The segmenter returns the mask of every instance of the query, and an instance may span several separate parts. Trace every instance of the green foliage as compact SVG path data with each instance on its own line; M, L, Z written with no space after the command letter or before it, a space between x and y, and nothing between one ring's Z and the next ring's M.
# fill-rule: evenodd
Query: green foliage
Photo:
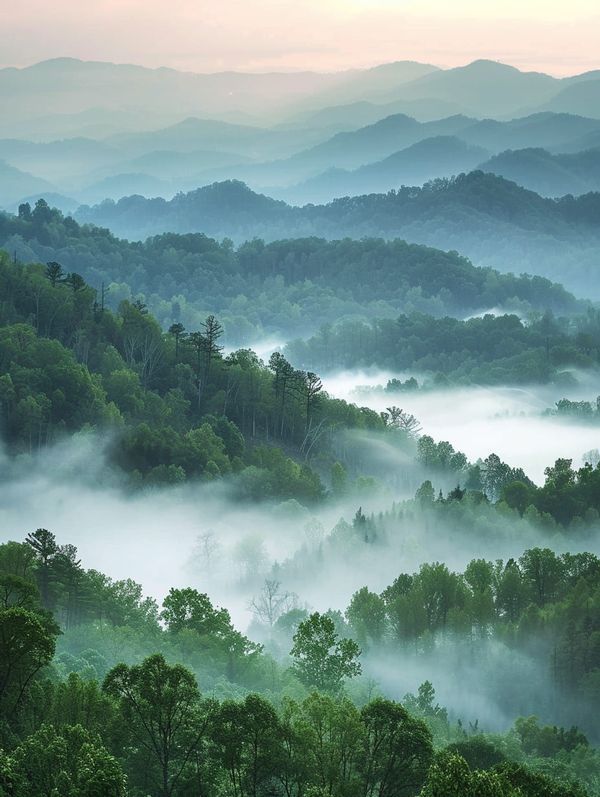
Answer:
M71 797L127 797L126 781L117 761L103 746L99 736L89 732L79 725L64 725L60 729L44 724L38 731L27 738L1 763L0 778L7 777L4 773L9 772L10 785L5 793L11 797L38 797L42 795Z
M341 689L344 680L360 674L361 667L357 660L360 654L359 646L352 640L338 637L333 620L329 617L315 612L299 624L293 639L291 654L294 660L293 669L301 681L309 687L336 693Z
M252 339L266 333L305 334L324 321L333 322L342 317L394 316L399 312L422 312L437 316L479 312L482 307L508 306L523 312L549 308L559 312L575 310L577 303L563 288L540 277L505 275L488 268L477 268L459 254L388 239L399 237L400 230L364 228L357 237L355 225L344 227L332 220L323 233L327 239L346 234L345 240L329 241L316 237L290 238L295 216L319 212L307 208L302 212L265 198L265 203L285 212L286 222L269 230L269 237L286 239L269 243L254 239L234 250L226 240L221 243L202 234L162 234L137 244L118 239L102 228L81 224L46 206L42 221L0 215L0 244L28 259L59 262L65 268L80 271L84 280L96 286L110 285L109 299L132 299L140 293L165 329L181 324L198 330L208 308L217 308L230 340ZM214 221L213 234L224 237L223 219L232 220L231 209L215 215L214 200L196 208L207 188L176 199L177 212L189 205L191 229L201 220L206 232ZM89 214L102 225L123 222L135 216L137 229L153 229L140 223L146 200L132 197L115 205L109 202ZM358 206L378 221L384 205L409 204L400 211L403 218L415 199L402 192L395 196L361 199ZM334 215L352 213L352 203L338 201L325 212ZM303 237L315 235L315 221L307 220L298 231ZM260 217L257 226L248 226L238 237L260 235ZM247 189L232 202L245 206L251 193ZM77 294L72 281L54 282ZM166 210L170 204L153 200L156 209ZM349 239L374 234L382 237L359 240ZM424 197L435 197L435 192L425 192ZM366 209L373 202L378 208Z
M126 726L126 737L129 744L143 748L148 766L150 779L157 793L164 797L179 793L179 782L187 776L188 765L193 767L197 755L203 746L208 720L207 710L200 705L200 695L194 676L181 665L170 666L161 655L157 654L147 659L139 666L129 667L123 664L116 667L108 673L104 681L103 690L118 701Z
M133 238L169 230L185 232L198 230L198 219L202 219L202 228L210 234L244 240L249 234L260 235L270 240L318 234L327 238L377 236L388 240L399 237L447 250L454 246L478 262L489 263L505 270L507 266L560 279L570 270L570 284L578 284L583 291L595 272L594 250L597 244L598 193L547 199L499 176L478 170L448 179L435 179L421 187L407 186L386 192L338 198L326 205L309 205L299 208L256 194L237 181L218 183L176 197L170 202L139 197L124 198L117 203L107 202L79 214L81 220L109 226ZM468 295L473 286L459 282L461 290ZM492 272L488 278L493 286L496 275ZM430 283L428 274L418 285Z
M0 288L7 298L0 309L0 412L3 432L12 452L32 452L74 431L92 428L112 431L110 460L131 475L131 486L177 484L189 478L216 479L249 470L238 482L239 493L253 499L291 497L308 502L322 499L324 492L319 478L309 464L317 457L333 457L329 432L336 428L385 430L378 414L325 396L318 375L294 369L280 354L267 367L251 352L245 349L222 357L221 324L212 314L199 324L200 331L188 333L182 324L172 325L170 333L165 335L142 301L122 301L116 315L98 306L94 291L84 284L51 278L54 270L14 263L0 255ZM285 456L275 445L286 447Z
M55 639L58 629L47 617L17 606L0 610L0 707L3 718L8 718L15 714L31 686L32 680L42 668L49 664L55 651Z
M327 325L307 340L295 340L288 344L285 351L292 361L306 367L321 369L377 367L397 371L413 371L427 374L429 386L440 386L440 376L444 384L520 384L543 383L558 379L565 366L588 367L600 363L600 319L597 313L591 312L574 320L557 320L550 314L538 315L525 322L516 315L486 315L463 320L450 317L434 318L423 313L404 314L396 318L378 318L368 322L357 320L341 320L335 326Z

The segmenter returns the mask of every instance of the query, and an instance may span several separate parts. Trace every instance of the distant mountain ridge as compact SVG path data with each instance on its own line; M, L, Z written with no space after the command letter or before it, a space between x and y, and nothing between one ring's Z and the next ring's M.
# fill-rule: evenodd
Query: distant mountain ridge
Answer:
M541 73L525 72L504 64L483 60L449 69L413 62L398 62L367 69L335 73L300 72L280 73L254 73L228 72L200 74L165 68L151 69L135 65L82 61L70 58L59 58L22 68L0 69L0 99L5 107L11 107L11 114L0 121L0 137L34 137L38 140L48 140L43 128L43 116L52 117L52 136L82 134L82 128L74 128L76 115L82 114L81 125L90 124L84 116L95 108L104 108L107 124L122 117L124 107L148 116L151 128L160 119L176 122L187 116L211 117L226 121L261 123L307 118L318 124L315 112L328 107L366 101L384 106L390 103L401 104L396 110L413 111L423 106L430 119L435 105L439 103L437 115L443 116L454 111L481 118L487 116L506 118L542 109L600 117L600 74L595 72L559 79ZM63 132L59 129L61 115L65 115Z
M600 298L600 278L597 253L600 246L600 193L591 193L578 198L548 199L495 175L476 171L453 179L435 181L420 188L409 187L387 193L341 198L328 204L295 207L252 191L242 183L234 181L219 183L174 197L171 201L133 197L79 209L76 220L110 228L114 233L128 238L139 239L164 232L202 232L219 238L230 237L236 242L259 236L268 240L315 235L331 239L347 236L353 238L371 237L399 238L465 254L477 264L495 267L502 271L536 273L563 282L570 290L592 292Z
M371 193L381 193L405 185L421 185L436 178L447 177L472 170L490 154L485 149L468 144L458 137L440 135L422 140L383 159L352 170L331 169L296 186L282 190L280 196L300 205L309 202L326 202L338 197Z
M544 196L557 197L569 194L579 195L600 190L600 146L599 148L571 154L553 154L542 148L529 148L518 150L509 150L493 157L479 165L481 169L509 179Z

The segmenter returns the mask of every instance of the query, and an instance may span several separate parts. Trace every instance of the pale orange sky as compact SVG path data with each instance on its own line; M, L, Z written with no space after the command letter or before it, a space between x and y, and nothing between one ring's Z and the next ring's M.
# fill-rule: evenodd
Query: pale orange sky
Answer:
M393 60L412 59L449 67L481 58L489 58L558 75L571 74L600 67L600 5L597 0L499 0L173 0L0 0L1 66L23 66L49 58L62 56L170 67L195 71L295 69L332 70L368 66Z

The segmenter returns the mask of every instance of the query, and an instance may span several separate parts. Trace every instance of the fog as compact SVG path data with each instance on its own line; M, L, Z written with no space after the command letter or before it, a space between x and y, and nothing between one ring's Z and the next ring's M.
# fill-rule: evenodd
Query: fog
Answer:
M23 540L27 533L39 527L50 528L61 544L76 544L84 567L100 570L115 579L132 578L142 584L145 592L160 601L171 587L191 585L210 594L214 601L227 607L238 624L245 627L250 619L248 601L274 567L285 587L298 593L308 606L321 610L346 607L353 592L364 584L379 592L401 572L415 569L433 558L460 569L474 556L519 556L526 544L538 542L539 535L531 529L507 527L490 539L484 534L470 537L468 530L432 528L428 521L414 517L386 522L386 538L376 546L364 546L354 538L351 522L360 505L366 514L390 511L395 503L410 497L423 476L409 457L398 453L392 465L402 471L417 471L411 484L410 478L362 492L309 509L294 501L254 503L243 503L231 482L192 483L179 487L148 489L130 494L105 463L102 441L92 434L83 434L32 457L11 460L4 454L0 464L0 540ZM393 450L378 451L378 441L371 441L375 451L370 461L389 468ZM356 548L360 548L360 567L356 567Z
M359 457L357 472L376 477L378 486L350 490L346 497L308 510L295 501L247 504L241 501L233 483L220 481L130 493L106 462L104 450L109 441L84 433L35 455L10 460L5 453L0 460L0 540L20 539L37 527L51 528L60 542L76 544L85 567L101 570L116 579L132 577L160 601L170 587L192 584L229 609L238 624L248 625L248 601L275 564L285 587L301 594L302 600L315 609L344 608L354 591L365 584L379 592L400 573L416 569L425 561L440 560L459 570L475 556L494 558L520 555L523 549L540 541L536 531L508 523L491 538L484 532L469 537L468 531L433 528L418 518L390 524L387 543L361 551L361 567L357 567L353 539L333 541L332 531L343 520L349 525L360 505L366 514L390 511L395 503L412 497L423 480L430 475L436 487L450 487L415 464L411 453L365 433L343 436L333 442L348 458ZM521 466L537 483L543 483L543 470L559 457L572 457L576 466L581 464L584 453L600 446L599 428L541 414L565 393L565 388L475 388L393 394L374 389L399 373L341 373L323 380L329 393L380 410L395 403L418 417L424 432L439 440L448 440L472 461L494 452L513 466ZM569 398L588 398L600 392L600 385L583 384L576 390L567 391ZM319 562L315 579L314 546L332 554ZM267 341L263 354L277 347L275 341ZM559 535L554 541L555 547L567 550Z
M377 477L377 485L350 486L345 496L308 509L295 501L251 503L242 501L234 479L131 492L108 463L106 451L111 439L82 432L35 455L12 458L0 453L0 541L19 540L38 527L50 528L60 544L76 544L83 566L104 572L115 580L133 578L160 604L171 587L193 586L230 611L234 624L285 661L291 642L285 637L278 639L257 623L250 606L268 578L277 580L299 608L322 611L332 609L344 612L354 592L364 586L378 594L401 573L415 573L424 562L444 561L451 570L460 571L474 558L499 559L518 558L527 547L548 546L557 552L600 551L597 529L588 527L576 536L537 528L518 516L464 502L442 514L420 509L414 502L405 503L429 474L414 461L411 452L367 433L348 434L333 442L351 456L361 456L359 472ZM358 372L326 377L324 383L329 393L381 410L394 403L417 415L426 434L450 441L473 461L494 451L513 466L523 466L534 480L543 482L543 469L560 456L572 457L578 465L584 452L600 446L598 427L577 425L541 413L566 393L571 398L589 398L600 391L592 379L580 382L579 388L472 388L392 394L376 388L394 377L407 378L404 374ZM411 647L364 652L363 671L388 696L399 699L427 679L435 684L438 701L464 722L477 719L488 729L506 729L518 714L540 713L546 721L578 722L573 704L550 706L550 674L536 671L535 660L496 641L470 643L442 635L416 651ZM374 538L368 539L351 523L359 507L376 518ZM278 341L266 341L263 356L276 347Z
M569 419L543 415L545 410L552 409L558 400L565 397L571 400L593 400L600 392L600 376L577 373L578 385L574 387L561 385L526 387L476 387L394 393L375 389L395 377L403 380L413 375L378 371L374 372L343 372L323 378L325 387L331 394L380 411L394 404L417 416L425 433L437 440L448 440L456 449L464 452L472 462L493 452L513 467L522 467L530 478L539 484L544 482L544 469L560 457L572 458L575 466L583 464L584 453L600 446L600 428Z

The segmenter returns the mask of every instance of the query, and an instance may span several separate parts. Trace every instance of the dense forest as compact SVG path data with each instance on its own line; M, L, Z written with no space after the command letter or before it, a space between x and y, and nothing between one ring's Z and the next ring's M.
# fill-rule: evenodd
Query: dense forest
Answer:
M464 321L448 317L436 319L423 314L402 315L396 319L377 319L370 323L353 321L323 326L318 334L306 340L297 340L289 343L286 350L289 357L296 364L321 370L375 366L425 375L432 384L528 384L553 381L569 383L574 379L569 371L575 368L596 368L600 360L600 318L597 311L590 309L586 314L570 319L556 318L549 313L525 323L515 315L486 315Z
M598 241L599 193L588 193L578 197L567 195L559 199L544 198L499 176L475 171L449 179L437 179L421 187L400 187L387 193L339 198L328 204L293 207L253 192L244 185L234 181L219 183L176 196L170 201L131 196L117 202L107 201L91 209L81 208L77 220L109 227L116 234L135 239L168 231L182 233L201 231L219 237L227 236L238 242L257 236L269 239L317 235L327 238L376 236L388 239L399 238L444 249L455 249L468 256L477 264L495 267L503 271L535 273L563 282L570 288L598 296L595 270Z
M386 2L310 3L147 3L79 4L62 1L3 15L6 42L0 87L6 111L0 120L0 797L600 797L600 77L592 44L598 19L583 9L519 10L518 21L506 3L431 8ZM507 46L531 72L488 59L448 68L405 59L444 52L455 65L477 50L499 58ZM587 71L566 76L570 62Z
M0 666L1 735L0 782L5 795L73 794L152 795L221 794L225 795L356 794L373 793L446 797L452 788L459 795L583 797L597 792L597 753L581 729L543 725L535 716L518 719L507 734L485 732L476 721L453 717L437 702L433 685L427 681L399 703L375 693L361 674L375 655L428 656L440 645L448 661L452 646L480 659L496 636L514 657L547 657L562 700L581 685L590 707L587 713L592 728L597 720L597 654L587 628L597 626L593 597L598 588L599 561L589 554L556 556L547 549L529 549L515 562L472 560L463 573L454 573L440 563L423 565L416 574L401 574L379 596L365 588L356 592L344 615L286 608L277 583L268 580L256 608L270 640L265 646L255 644L234 628L227 610L214 606L207 595L191 588L171 589L160 607L133 581L114 581L97 571L83 569L74 545L59 543L51 532L38 528L23 541L0 545L1 636L6 653ZM419 503L432 501L432 511L445 512L457 496L434 502L423 489L416 498ZM274 639L288 646L285 657L270 654ZM374 520L356 520L360 533Z
M3 254L0 264L0 379L3 438L10 456L29 457L80 431L107 436L107 469L126 474L121 490L167 489L184 481L230 481L237 501L295 500L311 508L338 502L351 515L327 532L316 518L307 525L307 543L269 569L248 563L237 589L249 594L253 623L245 635L236 628L228 611L195 586L172 588L159 606L133 579L117 580L82 565L76 547L43 528L0 546L1 735L0 786L11 797L47 794L180 795L413 795L447 797L449 787L461 795L597 795L598 681L596 594L600 587L598 558L584 551L597 529L600 506L600 464L574 468L568 459L548 467L541 487L493 454L478 462L420 432L417 419L395 406L380 414L328 396L315 372L298 370L279 352L265 365L248 349L224 354L221 323L212 314L193 332L175 322L164 332L141 300L122 302L115 313L103 306L103 295L57 262L22 264ZM441 655L466 677L465 653L478 665L481 698L503 704L510 731L483 715L436 703L434 684L424 679L417 691L390 697L384 673L394 660L427 673ZM546 314L526 327L514 316L451 323L462 350L467 344L461 325L471 325L486 363L492 340L509 343L511 332L524 351L541 349L555 361L561 345L581 365L595 362L589 342L585 361L582 334ZM365 435L386 442L404 463L394 478L420 484L414 497L372 514L358 505L378 481L365 479ZM394 577L378 593L359 584L347 607L319 612L312 608L304 575L312 571L316 584L361 577L352 564L357 559ZM412 317L430 355L451 338L447 319ZM477 556L459 569L426 556L443 528L449 557L453 546ZM533 671L540 672L542 689L510 690L511 679L526 684ZM400 568L405 557L423 562L414 572Z
M66 273L56 261L43 266L14 264L5 254L0 260L0 280L3 300L0 309L1 402L5 440L14 450L30 452L59 439L63 435L89 427L113 432L110 458L136 480L155 482L179 482L191 476L215 477L230 473L240 473L242 489L253 495L279 494L317 499L323 490L319 478L307 463L319 453L326 459L334 429L369 429L385 435L387 424L378 413L326 396L317 374L295 370L281 354L275 353L266 367L251 350L243 349L225 356L220 341L224 329L214 316L207 317L199 330L188 332L177 322L165 334L142 302L123 301L115 314L102 307L96 294L77 273ZM288 449L300 459L300 465L285 454ZM390 429L401 443L401 430Z
M219 315L233 343L270 334L287 336L312 332L323 321L351 317L364 318L415 310L437 316L471 314L497 306L527 314L531 309L570 313L583 305L561 287L539 277L519 277L473 266L468 260L454 252L448 253L399 241L385 242L379 239L327 241L315 238L279 241L268 244L254 239L234 249L229 240L220 243L202 234L164 234L138 244L117 239L105 229L80 224L39 200L33 209L28 204L21 207L18 217L0 216L0 242L20 259L61 262L65 269L79 273L94 287L109 289L107 299L115 308L119 300L142 297L164 327L177 322L196 327L210 311Z

